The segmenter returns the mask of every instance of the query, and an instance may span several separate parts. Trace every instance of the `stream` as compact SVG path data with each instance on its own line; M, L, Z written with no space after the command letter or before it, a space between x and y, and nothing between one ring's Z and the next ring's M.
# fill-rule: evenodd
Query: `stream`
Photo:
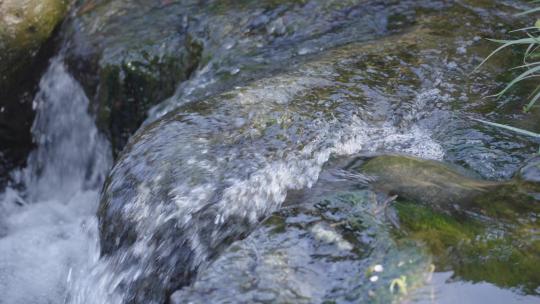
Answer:
M0 304L233 303L534 303L540 302L540 209L537 192L527 194L527 209L513 201L513 193L481 193L481 209L450 200L450 210L420 187L401 192L400 185L436 183L439 178L451 185L453 178L511 189L520 194L531 187L514 176L537 153L539 141L485 125L472 118L507 123L539 132L538 109L524 115L515 103L524 99L527 91L516 90L502 99L484 98L504 86L509 67L520 60L494 59L479 71L471 72L494 47L485 37L502 37L521 23L513 15L526 7L523 2L506 0L391 1L365 0L329 1L315 0L265 1L88 0L75 2L55 34L56 49L41 76L31 105L34 116L31 131L34 147L23 166L6 173L9 181L0 195ZM426 178L397 171L382 188L369 165L389 154L440 164L444 169L426 169Z

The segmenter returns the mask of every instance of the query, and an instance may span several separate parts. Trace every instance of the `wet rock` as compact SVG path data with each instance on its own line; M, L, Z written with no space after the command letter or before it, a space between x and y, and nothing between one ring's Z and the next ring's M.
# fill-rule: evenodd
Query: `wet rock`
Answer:
M517 289L526 294L538 295L538 287L540 283L540 274L536 271L537 265L540 261L540 242L538 238L539 223L533 219L540 215L540 209L537 204L535 210L517 217L503 219L495 217L480 217L470 214L457 217L438 212L427 206L408 201L403 202L394 203L399 217L400 227L397 232L398 238L409 240L416 240L420 246L426 246L433 256L437 271L452 271L454 279L476 282L489 282L501 287Z
M394 33L401 32L414 23L417 10L437 10L445 5L444 1L402 1L388 2L383 5L375 1L348 0L344 1L333 0L329 1L313 0L304 1L292 0L278 1L272 0L235 2L227 1L209 1L206 13L196 9L192 12L194 21L190 22L189 31L204 42L203 59L199 68L189 80L180 86L173 97L161 103L151 110L148 122L154 121L188 101L200 100L261 78L282 73L288 69L291 62L300 60L304 57L353 42L366 41ZM399 28L393 27L393 16L399 13L407 14L409 23Z
M465 37L473 39L468 20L480 28L485 24L477 20L483 16L458 6L446 11L442 14L427 14L417 19L418 24L405 33L370 42L351 43L322 53L286 62L288 67L281 72L248 82L229 91L187 103L178 95L171 98L181 106L142 128L132 137L111 173L104 188L99 213L102 258L101 271L93 273L100 286L108 286L104 296L126 303L161 303L176 289L190 284L197 273L205 268L231 243L248 235L260 221L279 209L288 192L312 186L331 155L347 155L360 151L400 151L427 157L442 158L442 149L430 136L432 130L440 130L440 124L450 129L463 122L456 123L451 115L460 93L457 88L467 85L463 80L468 69L449 69L447 56L469 68L475 64L455 51ZM477 192L485 193L488 182L473 181L462 183L456 173L455 182L471 191L471 195L462 196L480 207L493 206L475 199ZM459 35L454 40L434 29L434 23L449 16L459 18L453 31ZM441 208L455 205L441 201ZM513 209L500 208L502 213Z
M379 211L396 217L386 217L383 221L388 223L394 221L393 237L395 242L410 245L411 240L417 242L417 246L427 249L432 257L437 272L452 271L454 279L476 282L489 282L503 288L515 288L527 294L537 295L540 278L534 265L540 262L540 242L538 236L540 209L540 202L528 193L532 188L532 182L524 186L523 181L516 178L506 182L483 181L461 168L440 162L399 155L381 155L370 158L357 158L343 166L349 172L362 172L375 178L367 181L368 186L391 195L398 194L392 201L383 198ZM350 175L349 183L359 179L353 175ZM529 166L537 161L533 157ZM536 182L536 190L540 186Z
M11 86L16 85L23 80L31 67L35 56L44 42L49 38L53 31L66 14L68 6L68 1L64 0L2 0L0 6L0 91L8 90L12 90Z
M2 0L0 4L0 177L0 188L8 181L7 174L16 167L22 167L32 146L30 130L34 116L32 102L41 75L47 65L48 60L55 50L55 44L53 40L53 33L67 12L69 2L65 0Z
M473 282L488 282L503 288L512 288L528 294L535 294L540 278L534 266L539 261L536 217L539 211L510 219L479 217L474 214L452 216L420 203L401 199L388 205L376 193L366 190L358 190L358 180L353 174L344 182L335 165L330 164L314 187L289 196L286 201L287 207L268 218L246 239L233 243L211 266L200 273L193 285L175 292L171 298L172 303L197 303L238 301L249 302L259 299L259 294L277 294L274 302L314 303L327 301L362 302L389 302L406 299L422 299L422 295L416 294L416 289L431 285L431 272L454 272L452 279ZM417 160L424 171L438 167L442 170L450 170L466 179L471 179L456 169L440 163L436 166L432 161ZM389 288L395 280L404 278L406 297L396 288ZM392 224L387 214L395 212L399 225ZM347 164L341 169L354 173L356 168ZM346 240L349 245L343 248L335 239ZM330 237L320 237L321 226L325 235ZM389 160L382 155L381 160Z
M355 41L364 41L396 31L386 24L396 12L406 13L413 20L416 9L438 9L444 5L443 1L402 1L381 5L375 1L368 3L360 0L332 1L313 0L307 1L288 0L242 1L164 1L146 0L127 3L119 0L96 1L90 0L81 5L69 26L67 60L71 70L82 84L92 100L100 129L109 135L116 154L121 151L130 136L146 117L149 109L153 106L148 124L186 102L206 98L260 78L283 72L295 58Z
M66 31L67 48L66 59L72 73L80 81L91 101L91 111L95 114L98 126L110 139L116 155L124 146L128 138L139 126L145 118L149 108L172 94L179 82L186 80L198 65L202 50L202 45L187 33L188 13L180 3L164 1L147 1L129 2L112 0L110 1L87 1L77 9Z
M433 205L436 208L450 210L456 207L465 207L471 204L479 196L497 188L500 184L467 177L444 163L407 156L389 155L374 157L361 166L360 171L375 178L374 186L381 191L388 192L389 194Z
M416 36L412 35L375 44L353 44L328 53L314 61L300 65L291 72L254 82L247 86L199 102L187 104L136 133L113 169L105 187L99 210L101 246L104 261L127 281L113 283L115 294L121 295L122 301L136 303L161 302L167 294L191 282L195 273L233 241L246 235L261 220L279 207L289 189L299 189L314 183L322 166L331 154L349 153L354 142L366 142L384 132L401 134L400 127L383 123L392 116L392 100L378 101L379 111L373 116L358 109L373 106L362 97L363 91L347 85L352 73L364 73L358 67L364 60L367 53L371 55L387 48L395 49L396 40L405 48L416 40ZM406 121L399 121L406 133L399 139L408 138L410 144L417 139L410 135ZM379 142L380 146L392 146L390 142ZM336 94L349 97L335 99Z
M437 10L447 5L442 1L409 1L393 2L383 5L356 0L342 1L272 1L246 1L238 3L208 0L204 5L195 1L159 1L149 0L126 3L118 0L97 1L91 0L80 5L66 32L66 40L69 46L66 56L71 70L84 87L93 104L92 109L96 116L100 129L110 137L116 155L122 150L129 137L146 118L148 110L152 108L150 120L154 120L184 103L218 94L241 84L285 70L291 59L355 41L369 40L384 35L401 31L417 22L418 10Z
M172 95L178 85L189 79L196 70L204 71L221 80L212 79L210 83L200 84L205 96L219 93L232 78L240 77L239 73L248 65L251 80L261 62L250 61L242 64L234 62L241 58L255 59L259 54L264 54L263 47L271 43L275 34L284 35L285 25L277 20L288 11L297 12L302 3L297 1L249 1L245 3L233 3L213 1L203 4L193 1L159 1L149 0L128 3L116 0L102 1L88 1L78 9L78 13L71 23L67 39L71 43L66 56L70 68L83 85L93 102L92 110L96 114L98 125L111 139L115 154L121 151L129 138L146 118L148 110ZM274 69L271 64L265 63L262 69ZM271 27L268 32L262 31L267 25ZM331 8L322 14L331 14ZM356 1L352 1L348 6L354 5ZM269 25L275 19L275 24Z
M246 239L233 243L210 267L199 274L194 284L174 293L171 298L171 303L225 303L229 302L314 303L334 302L353 303L363 302L389 303L406 299L401 292L389 288L395 278L406 277L408 294L425 284L430 274L431 258L421 246L396 242L393 238L391 225L384 220L384 215L378 211L377 194L367 190L346 190L342 183L332 185L327 181L320 181L311 189L302 191L291 203L287 198L288 208L275 213L267 219ZM333 238L320 237L320 229ZM346 240L348 245L344 247L339 244ZM335 243L335 238L343 239Z
M453 168L441 162L400 155L385 155L372 158L359 166L358 170L375 178L373 186L379 190L401 198L425 204L437 210L451 213L473 211L497 218L512 218L525 215L538 209L540 205L530 193L530 187L522 187L520 182L516 179L505 182L486 181L471 177L463 169ZM536 184L536 189L540 188L540 184Z

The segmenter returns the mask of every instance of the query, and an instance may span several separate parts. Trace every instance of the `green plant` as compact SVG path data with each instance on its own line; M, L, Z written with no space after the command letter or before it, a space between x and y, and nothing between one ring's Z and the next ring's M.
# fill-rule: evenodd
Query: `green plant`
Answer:
M511 32L524 32L527 37L508 40L487 39L501 45L485 58L475 69L477 70L494 55L507 48L513 46L527 46L526 50L523 57L523 64L514 68L524 70L508 83L503 90L492 96L499 98L501 97L517 84L522 81L533 78L540 77L540 19L538 19L533 26L519 29ZM524 135L540 138L540 134L507 125L490 122L478 119L474 120L496 127L502 128ZM529 101L523 109L524 112L529 112L540 98L540 84L533 90ZM540 12L540 7L536 7L517 14L516 16L524 16L533 13ZM540 3L540 0L535 0L530 3Z

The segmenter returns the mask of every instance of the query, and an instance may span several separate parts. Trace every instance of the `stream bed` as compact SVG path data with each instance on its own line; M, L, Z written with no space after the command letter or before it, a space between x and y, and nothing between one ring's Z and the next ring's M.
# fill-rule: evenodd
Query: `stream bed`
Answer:
M485 98L503 87L519 57L509 52L490 61L478 72L473 69L495 48L485 37L505 38L509 29L523 26L513 15L527 7L524 2L507 0L397 1L353 0L341 1L303 0L265 1L88 0L71 2L69 13L54 34L54 53L47 61L32 99L33 123L28 135L33 138L34 148L26 157L26 164L1 174L8 181L0 196L0 304L77 303L81 304L128 303L538 303L540 299L540 211L536 140L482 124L475 119L507 123L539 133L538 113L523 114L520 110L528 91L518 89L502 99Z

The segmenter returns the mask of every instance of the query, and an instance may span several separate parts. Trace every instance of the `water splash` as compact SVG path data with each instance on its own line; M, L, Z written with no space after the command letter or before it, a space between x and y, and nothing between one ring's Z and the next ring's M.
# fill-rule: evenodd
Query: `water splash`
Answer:
M67 295L67 281L72 279L74 269L79 269L91 259L89 255L96 251L98 236L95 216L100 188L111 161L108 143L97 131L92 118L87 112L88 100L79 84L67 72L61 57L52 60L40 83L39 91L34 100L37 114L32 130L38 148L28 157L28 167L18 175L26 190L18 191L9 188L3 193L0 205L2 216L0 220L2 231L0 241L0 303L12 304L61 303Z
M439 145L430 138L429 133L416 125L416 115L403 115L409 123L374 122L356 115L350 110L358 101L352 98L335 98L331 91L324 90L337 84L327 76L332 75L331 68L314 64L295 74L263 79L250 85L194 105L188 105L136 134L128 149L117 163L105 188L100 216L103 257L74 288L72 303L122 303L127 302L162 303L167 292L189 283L197 271L206 267L222 249L235 239L247 233L265 217L279 209L289 191L310 187L316 182L323 167L331 156L349 155L362 151L404 151L427 158L442 159L443 153ZM310 99L305 96L318 91L317 98ZM409 102L426 102L421 97ZM413 106L410 111L417 111L418 107Z

